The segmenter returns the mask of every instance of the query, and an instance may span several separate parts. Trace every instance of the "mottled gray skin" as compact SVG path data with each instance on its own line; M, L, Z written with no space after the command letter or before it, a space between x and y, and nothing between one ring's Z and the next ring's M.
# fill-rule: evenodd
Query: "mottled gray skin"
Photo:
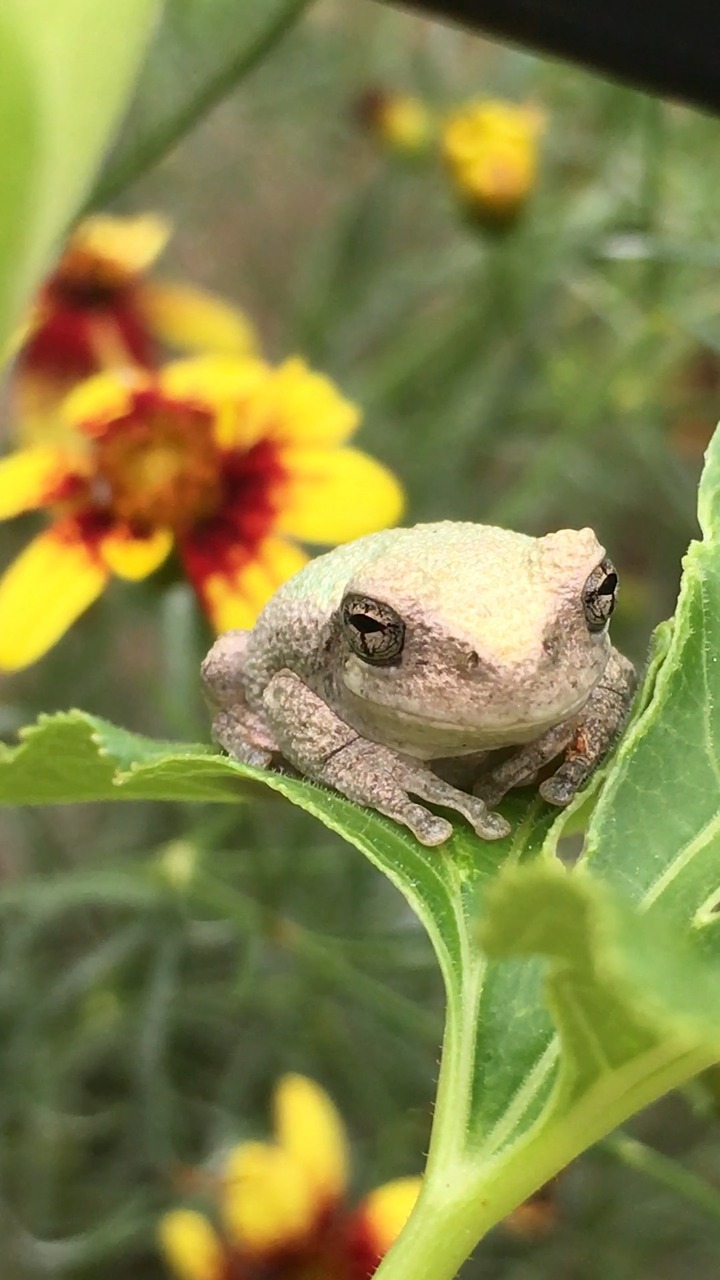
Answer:
M591 631L583 603L583 589L605 555L592 530L563 530L538 539L481 524L443 522L375 533L315 559L279 589L262 612L253 630L228 632L217 640L203 664L204 691L214 711L213 736L233 757L250 764L267 765L281 757L305 775L408 826L427 845L441 844L452 834L452 824L415 801L422 800L461 813L481 838L496 839L509 832L507 820L491 810L510 788L532 782L539 770L562 755L558 767L539 787L549 803L566 805L608 748L623 721L634 684L633 666L611 646L606 627ZM396 660L374 666L350 647L355 632L340 608L347 592L389 606L404 623L404 644ZM469 791L457 789L440 774L468 785ZM501 759L487 754L502 748Z

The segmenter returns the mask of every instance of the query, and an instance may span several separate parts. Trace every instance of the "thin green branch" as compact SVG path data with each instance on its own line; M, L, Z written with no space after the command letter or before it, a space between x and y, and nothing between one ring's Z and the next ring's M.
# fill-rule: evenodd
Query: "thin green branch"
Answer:
M155 165L228 94L239 80L258 64L291 27L308 4L310 0L289 0L275 19L253 42L245 46L212 78L206 81L194 96L189 99L175 114L147 133L140 145L109 168L92 192L87 209L97 208L113 200L128 186Z
M399 993L359 969L335 946L332 937L315 933L291 919L281 915L238 890L202 876L193 884L193 900L218 913L221 918L232 918L242 929L264 935L272 945L292 955L314 972L326 985L354 998L371 1009L392 1029L409 1035L419 1043L434 1046L438 1040L438 1024L433 1016Z
M600 1143L601 1149L609 1153L622 1164L642 1174L681 1197L698 1209L720 1220L720 1188L714 1187L673 1159L657 1151L638 1140L621 1133L614 1133Z

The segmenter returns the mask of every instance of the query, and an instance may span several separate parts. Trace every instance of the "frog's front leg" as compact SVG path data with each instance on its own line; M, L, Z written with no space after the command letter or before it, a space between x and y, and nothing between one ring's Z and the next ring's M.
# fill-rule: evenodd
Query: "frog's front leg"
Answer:
M489 805L496 806L511 789L532 783L538 771L560 754L571 742L576 731L577 719L572 719L552 728L538 739L521 747L480 778L473 788L474 794L479 796Z
M500 764L476 784L475 791L490 805L496 805L510 789L533 781L537 772L564 751L564 761L553 774L542 782L539 789L541 795L549 803L561 806L567 805L610 748L624 722L636 685L636 673L631 663L619 653L613 650L603 677L578 715L552 728L534 742L528 743Z
M260 767L269 765L278 748L262 716L248 707L244 691L245 660L249 631L234 630L225 633L217 639L202 664L201 673L205 698L213 714L212 727L213 738L234 758L249 765Z
M612 746L625 721L637 683L637 674L632 663L617 651L613 650L601 682L595 688L581 714L573 737L565 753L564 763L540 785L540 795L551 804L563 806L568 804Z
M452 823L409 799L414 796L457 811L467 818L478 835L486 839L496 839L509 833L509 824L499 815L489 813L483 801L459 791L433 774L423 763L362 737L336 715L334 711L293 672L284 669L272 677L263 695L263 707L269 729L283 756L306 776L330 786L355 802L368 806L409 827L422 844L439 845L452 835Z

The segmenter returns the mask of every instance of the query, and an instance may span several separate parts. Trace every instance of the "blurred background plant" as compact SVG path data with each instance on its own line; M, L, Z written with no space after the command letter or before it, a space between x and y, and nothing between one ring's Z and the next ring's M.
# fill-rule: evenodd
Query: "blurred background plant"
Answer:
M720 265L714 159L720 125L690 111L402 13L344 0L187 4L170 2L127 125L90 205L126 217L171 217L177 230L166 251L167 274L220 299L211 350L254 342L273 365L296 351L364 411L357 443L401 478L408 495L407 519L474 519L537 532L563 525L593 525L620 569L623 592L613 635L641 663L650 628L672 610L682 553L695 530L694 501L701 454L719 413ZM54 1277L155 1278L165 1273L154 1239L161 1215L184 1201L189 1176L218 1152L263 1132L273 1082L290 1070L323 1082L345 1118L352 1143L353 1204L372 1187L423 1168L442 1019L441 983L426 938L397 895L353 850L284 803L262 796L240 811L148 805L7 811L2 818L0 1257L8 1280ZM700 1085L639 1117L632 1131L660 1153L617 1141L585 1155L553 1187L541 1231L512 1221L483 1242L468 1277L714 1277L720 1236L720 1142L712 1092ZM7 741L37 713L75 704L153 736L208 739L196 669L212 635L186 582L163 569L139 583L115 582L41 662L4 681L0 718ZM452 121L481 103L525 112L522 179L510 219L470 215L443 155ZM32 313L4 417L8 451L28 429L27 377L37 370L38 320L57 297L57 272ZM27 514L2 530L2 567L9 565L38 526ZM72 294L73 310L108 308L106 278ZM77 372L116 363L105 314L100 344ZM187 345L165 328L155 336L174 347Z

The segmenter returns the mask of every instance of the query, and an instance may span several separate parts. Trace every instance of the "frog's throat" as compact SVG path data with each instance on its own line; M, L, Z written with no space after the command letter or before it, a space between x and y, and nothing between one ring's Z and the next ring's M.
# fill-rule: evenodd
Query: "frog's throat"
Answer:
M542 736L545 732L577 714L587 702L591 690L582 691L570 702L544 708L542 715L524 719L519 718L516 709L511 721L497 716L497 710L489 706L481 719L464 721L421 713L410 708L377 703L346 687L344 718L362 733L374 740L427 759L466 754L530 742Z

